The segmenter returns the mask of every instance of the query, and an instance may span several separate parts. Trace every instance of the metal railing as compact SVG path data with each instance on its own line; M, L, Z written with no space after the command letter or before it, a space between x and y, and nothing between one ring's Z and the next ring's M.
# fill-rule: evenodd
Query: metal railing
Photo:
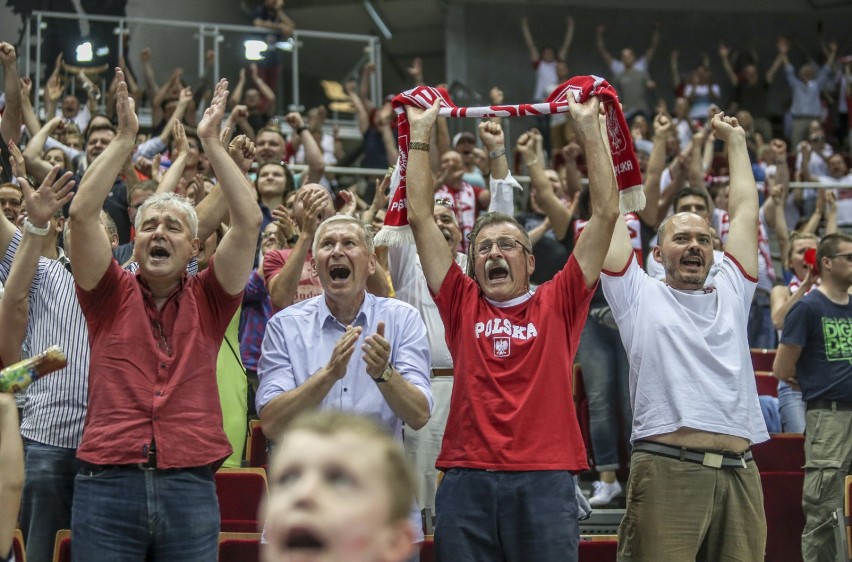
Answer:
M33 25L35 33L36 64L40 66L42 58L43 31L50 19L84 20L117 24L112 33L116 36L116 51L119 57L124 55L124 36L129 33L128 24L138 24L189 29L195 30L198 44L198 62L199 76L204 73L206 44L209 40L212 44L211 48L214 54L213 65L213 74L216 81L221 77L219 44L224 40L223 31L258 35L262 30L253 26L216 23L180 21L152 18L107 16L35 10L26 21L26 57L25 70L27 75L32 75L30 56L33 46ZM378 37L371 35L303 30L295 29L292 34L292 87L290 109L296 111L302 111L299 70L300 48L300 39L309 38L338 41L364 43L368 62L376 64L376 72L371 75L370 96L375 107L380 106L382 97L381 66L381 45ZM40 70L35 73L34 91L39 93L42 83L42 78ZM35 110L39 110L40 99L35 99Z

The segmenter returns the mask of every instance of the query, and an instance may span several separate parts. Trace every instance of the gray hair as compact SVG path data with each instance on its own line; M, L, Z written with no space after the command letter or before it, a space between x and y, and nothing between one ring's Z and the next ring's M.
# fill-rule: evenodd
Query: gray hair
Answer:
M156 209L175 209L184 213L189 227L192 238L197 238L198 232L198 218L194 207L186 198L170 192L153 195L144 201L138 210L135 219L134 227L138 232L141 228L142 218L147 210L151 208Z
M358 219L347 215L338 214L332 216L320 223L315 234L312 246L312 252L315 256L319 250L320 235L323 229L331 223L340 222L349 222L358 226L364 238L368 253L374 253L374 243L373 234L370 226L363 223Z

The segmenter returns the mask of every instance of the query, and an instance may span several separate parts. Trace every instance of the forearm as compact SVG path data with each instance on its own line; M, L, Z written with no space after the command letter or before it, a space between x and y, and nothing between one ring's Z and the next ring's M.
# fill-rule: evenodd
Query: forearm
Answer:
M88 166L71 206L71 220L90 221L97 222L103 203L111 190L115 179L121 171L125 160L132 150L134 145L134 139L129 136L116 136L102 153Z
M753 174L744 138L738 137L728 142L728 159L730 174L729 205L729 213L732 222L739 217L745 217L752 224L756 224L758 213L758 198Z
M0 406L0 512L3 516L0 520L0 552L7 553L11 550L24 482L24 463L22 439L19 429L19 422L16 408L12 399L7 396L3 398L4 404Z
M262 215L256 200L252 195L253 190L245 176L217 138L211 142L202 140L206 155L216 175L228 208L231 227L229 234L232 239L238 235L251 245L255 242L258 230L262 221Z
M25 125L31 137L37 133L41 128L41 123L33 108L31 100L27 97L22 98L22 117Z
M527 232L531 244L534 246L539 242L550 228L548 221L543 221L541 224L532 229Z
M198 239L205 240L228 218L228 206L219 183L217 183L204 199L200 202L196 208L199 223L198 226Z
M164 174L157 188L156 193L161 193L174 192L184 172L188 155L185 153L181 153L173 160L171 165Z
M20 80L18 75L17 66L14 61L5 66L5 84L6 106L3 114L3 118L0 122L0 133L5 142L18 142L20 138L20 132L22 121L22 97L21 93Z
M570 225L571 217L569 212L554 193L549 180L544 171L543 161L537 155L533 164L527 163L531 181L531 187L536 193L537 200L541 208L549 220L558 239L563 239Z
M429 403L422 391L407 381L395 368L393 374L389 380L377 385L392 411L408 426L416 430L422 428L430 419Z
M641 221L648 226L656 229L659 224L659 217L658 208L660 197L660 184L661 178L665 165L665 138L655 138L653 148L647 164L645 182L643 188L646 200L645 207L637 213Z
M323 177L325 165L322 151L309 129L303 127L301 131L298 135L304 147L305 160L308 166L307 183L318 183Z
M787 315L794 305L804 297L810 287L806 287L802 284L791 295L786 287L778 288L779 292L784 291L788 296L783 300L779 299L778 303L772 303L771 310L771 317L774 327L778 330L782 330Z
M393 165L398 159L398 151L397 142L389 125L383 125L380 130L387 157L388 163L389 165Z
M308 251L313 240L313 235L304 231L300 235L287 260L279 273L272 278L269 285L269 292L273 305L280 310L292 304L296 296L302 271Z
M324 367L315 373L303 384L292 390L283 393L272 400L263 407L260 413L262 430L267 438L273 441L278 439L287 425L300 413L314 409L321 403L336 382L330 371Z
M0 352L0 361L7 366L21 360L21 349L25 338L28 320L28 314L29 294L36 270L44 238L25 231L17 251L5 285L3 297L0 301L0 323L4 328L4 335ZM35 225L41 227L46 225Z

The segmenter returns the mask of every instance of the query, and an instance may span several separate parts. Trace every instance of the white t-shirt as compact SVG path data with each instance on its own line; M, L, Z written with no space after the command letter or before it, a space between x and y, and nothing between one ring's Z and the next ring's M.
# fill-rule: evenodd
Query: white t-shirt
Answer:
M734 259L726 254L716 278L716 287L694 292L679 291L648 276L632 256L628 266L620 273L602 273L601 282L605 296L611 308L630 362L629 381L633 420L632 441L669 433L683 427L740 437L756 444L769 439L759 404L747 337L747 320L756 280L746 277Z
M613 58L610 63L610 69L613 75L617 75L625 71L625 64L621 60ZM633 66L634 69L638 71L646 71L648 67L648 62L644 56L636 60Z

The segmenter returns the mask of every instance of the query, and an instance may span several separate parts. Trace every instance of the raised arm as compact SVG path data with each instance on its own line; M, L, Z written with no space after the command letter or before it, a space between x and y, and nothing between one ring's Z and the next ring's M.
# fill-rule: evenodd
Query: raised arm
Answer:
M32 101L30 97L32 85L31 79L27 78L20 78L20 85L22 96L22 118L30 136L31 137L37 133L41 128L41 123L33 108Z
M198 127L197 132L206 156L216 175L227 203L230 217L230 227L217 248L215 273L219 282L227 293L234 295L242 292L254 262L254 253L245 248L255 248L263 215L253 196L251 186L243 173L231 157L220 138L220 128L224 114L227 98L227 81L223 79L216 86L213 98ZM246 156L253 156L255 146L242 135L233 141Z
M558 52L558 58L563 61L567 60L568 55L571 44L572 44L575 26L575 22L573 16L566 16L566 30L563 42Z
M360 132L363 134L368 130L370 125L369 118L369 113L357 91L357 84L353 81L347 81L344 85L344 89L355 109L357 117Z
M538 61L540 57L540 54L537 48L532 34L529 27L529 18L525 15L521 20L521 31L530 56L531 61L534 63Z
M50 164L42 159L42 155L46 141L56 130L61 129L63 125L63 121L61 117L53 117L46 122L38 131L34 133L30 141L24 149L23 154L26 164L28 170L37 181L44 181L51 168Z
M672 130L672 123L669 116L661 113L656 116L653 123L653 147L647 165L643 190L645 194L646 203L644 208L636 213L644 224L656 229L660 224L658 208L660 196L660 184L663 171L665 167L665 154L667 137Z
M659 22L655 23L652 31L650 40L649 45L644 54L644 58L649 64L653 58L659 44L660 36L660 26Z
M516 148L528 170L531 188L535 193L537 203L547 217L558 240L564 240L571 222L571 216L568 210L561 202L554 192L551 182L545 173L543 162L536 150L536 137L541 135L538 131L534 129L521 134L516 144Z
M720 113L713 118L711 123L716 137L725 142L728 158L730 178L729 205L730 229L726 246L726 252L735 258L746 274L754 278L757 278L757 253L758 201L757 190L748 154L745 133L735 118L727 117Z
M739 83L739 79L730 61L730 49L725 43L720 43L718 50L724 70L731 84L736 87Z
M273 90L267 85L265 81L261 79L258 73L258 68L256 64L252 63L249 67L253 83L262 97L265 99L265 108L274 110L275 106L276 96Z
M590 220L575 244L574 256L582 269L587 288L592 288L596 285L613 237L615 224L625 224L620 215L615 175L609 150L609 145L604 118L601 114L602 107L598 98L593 97L581 105L573 100L573 96L568 96L569 108L576 125L577 135L584 149L588 168L589 188L592 213Z
M106 148L88 167L81 181L77 194L71 204L69 221L72 234L70 238L70 248L74 258L74 275L77 285L87 291L94 289L105 273L112 258L112 253L109 240L105 231L101 226L99 218L104 201L110 192L115 179L121 170L127 156L133 149L139 125L135 110L135 103L129 96L123 74L120 69L115 69L118 80L116 109L118 117L118 127L116 135Z
M150 61L151 53L150 48L146 47L141 50L141 60L143 68L143 73L145 80L146 92L153 106L153 100L159 89L153 68Z
M164 129L171 129L173 132L173 141L174 150L172 163L163 175L157 187L156 193L174 192L184 172L189 152L189 147L183 124L177 119L173 119L171 128L167 123Z
M0 42L0 62L4 69L4 85L6 100L6 106L0 126L0 132L3 142L13 141L17 143L20 138L20 132L22 121L22 97L16 59L16 53L14 48L10 43Z
M71 171L60 176L59 166L53 168L38 190L33 190L26 179L22 177L17 178L24 194L29 223L37 229L45 229L45 235L40 235L28 228L24 229L22 238L6 281L4 294L0 302L0 323L3 327L2 345L0 345L0 361L7 366L21 360L21 348L25 338L29 315L29 295L45 236L49 233L52 218L73 196L71 190L74 184Z
M306 177L302 179L302 184L311 183L318 183L323 177L325 166L322 150L311 133L310 129L306 126L302 115L297 112L291 112L284 117L304 147L305 160L308 166Z
M608 69L612 63L613 59L611 55L607 50L605 45L604 38L605 27L602 23L596 27L596 45L598 52L603 59Z
M447 244L433 217L434 201L433 181L429 161L428 144L437 115L439 102L437 100L432 107L425 111L411 107L407 108L410 130L410 143L417 143L421 148L410 149L407 166L407 188L408 216L428 287L434 294L438 293L446 275L454 261L454 257Z

